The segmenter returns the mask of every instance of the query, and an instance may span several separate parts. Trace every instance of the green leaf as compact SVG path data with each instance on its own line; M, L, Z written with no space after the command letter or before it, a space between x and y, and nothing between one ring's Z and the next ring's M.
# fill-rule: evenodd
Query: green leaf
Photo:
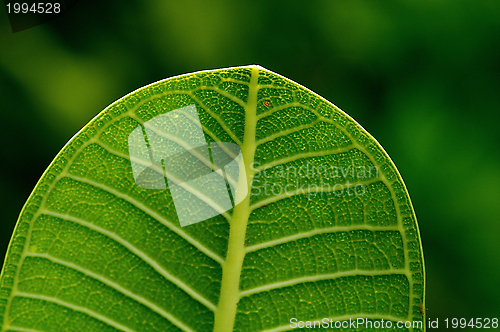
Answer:
M393 324L389 331L405 331L395 326L398 321L426 322L418 306L423 305L425 281L422 250L416 219L405 185L388 155L362 127L332 104L298 84L256 65L188 74L160 81L135 91L109 106L78 133L61 151L43 175L23 209L10 244L1 277L0 312L2 331L288 331L308 321L346 321L364 318L372 324ZM342 329L359 331L370 327L365 324ZM407 331L423 331L425 327L415 325Z

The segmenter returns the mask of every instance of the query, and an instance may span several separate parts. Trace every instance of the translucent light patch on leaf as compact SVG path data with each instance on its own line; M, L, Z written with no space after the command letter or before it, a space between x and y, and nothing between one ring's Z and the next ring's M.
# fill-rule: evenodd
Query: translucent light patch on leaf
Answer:
M139 126L129 135L128 142L131 164L136 184L145 189L166 189L165 178L172 196L181 226L186 226L208 219L225 212L233 207L225 185L228 181L235 204L240 203L248 193L248 189L245 176L239 175L246 175L240 147L234 143L220 142L211 142L212 162L195 105L190 105L179 109L163 114L145 122L143 126Z

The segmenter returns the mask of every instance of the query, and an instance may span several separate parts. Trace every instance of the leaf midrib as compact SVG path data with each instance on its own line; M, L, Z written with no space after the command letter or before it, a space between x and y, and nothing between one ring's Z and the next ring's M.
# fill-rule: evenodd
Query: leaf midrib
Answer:
M239 285L241 272L245 255L245 240L247 224L251 212L250 205L250 195L247 195L243 201L235 207L230 224L230 229L226 259L223 265L223 269L220 296L217 310L215 314L214 332L232 332L236 315L237 304L239 299ZM251 66L251 77L249 85L248 102L244 107L245 111L245 126L243 142L241 149L242 154L247 177L248 192L250 192L252 182L255 173L252 166L254 161L254 157L256 146L257 100L258 84L258 79L260 67L256 66Z

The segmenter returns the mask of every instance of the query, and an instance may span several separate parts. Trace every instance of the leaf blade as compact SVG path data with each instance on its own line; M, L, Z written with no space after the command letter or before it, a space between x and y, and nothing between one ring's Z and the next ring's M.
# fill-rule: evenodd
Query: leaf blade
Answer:
M92 330L154 330L211 331L240 331L289 330L289 319L295 316L305 319L360 317L387 319L422 319L418 307L424 296L423 258L415 216L404 184L392 162L375 140L342 111L305 88L261 67L250 66L189 74L159 82L138 90L111 105L87 126L61 151L42 178L21 213L2 273L1 303L3 331L17 324L49 331L56 326L46 320L32 321L12 313L44 306L60 321L66 316L60 312L69 309L76 318L92 322ZM229 224L222 215L184 228L179 226L169 191L145 190L136 186L132 175L126 137L131 131L154 117L194 103L197 107L207 142L231 142L241 145L249 189L266 189L255 180L267 179L266 172L275 175L269 181L270 188L295 188L289 194L251 194L235 207ZM310 162L320 165L337 165L337 177L322 176L330 187L318 186L315 176L304 177L316 188L300 193L301 173L279 176L280 166L298 171ZM45 277L51 271L58 271L72 281L101 288L109 296L101 299L113 309L122 301L129 303L120 310L103 310L89 294L81 290L61 295L59 285L66 281L59 276ZM344 186L350 180L368 190L362 195L336 195L335 187ZM374 167L378 173L360 176L355 166ZM77 324L62 320L65 330L77 329ZM126 319L122 311L139 312ZM399 299L403 304L386 305ZM29 288L37 293L29 299ZM33 283L38 278L46 283ZM142 285L136 280L149 280ZM288 254L296 260L285 259Z

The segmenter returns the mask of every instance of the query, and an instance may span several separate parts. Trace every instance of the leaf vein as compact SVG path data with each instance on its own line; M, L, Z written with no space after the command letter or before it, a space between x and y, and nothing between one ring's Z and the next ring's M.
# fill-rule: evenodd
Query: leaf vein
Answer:
M250 205L250 210L252 211L258 208L283 199L292 197L298 195L304 194L305 195L315 193L331 193L335 191L335 185L331 186L333 187L327 186L329 187L313 187L309 186L309 187L305 189L301 188L294 190L285 192L285 193L273 196L267 199L262 200ZM351 185L354 186L361 184L367 185L381 181L380 179L376 178L368 180L352 182Z
M401 233L402 239L403 239L405 267L406 270L410 271L410 263L408 251L408 241L406 235L406 231L403 227L401 212L393 187L389 182L386 177L382 170L379 175L381 181L386 185L389 190L396 210L397 222L403 230ZM408 317L411 317L412 315L414 297L413 292L413 276L410 272L408 276L409 286L409 300ZM376 162L370 153L367 152L366 149L358 144L356 144L361 152L363 152L372 162L374 166L380 164ZM354 142L352 135L345 130L341 128L345 135L353 142ZM399 181L404 187L404 183L399 173L395 167L394 168ZM376 145L383 151L386 151L374 140ZM328 120L333 123L330 119L323 118L325 121ZM409 330L413 332L413 327L410 327ZM393 162L389 158L389 164ZM353 119L352 121L356 123ZM387 156L387 153L384 154Z
M199 242L195 239L190 236L172 223L157 213L151 210L141 203L133 199L129 196L121 193L112 188L107 186L88 179L83 178L68 174L65 176L77 181L83 182L108 192L132 204L153 218L157 220L188 242L194 246L199 250L220 264L223 264L224 260L219 256L204 246Z
M309 282L313 282L344 277L355 276L368 276L391 275L405 275L408 279L409 273L406 269L388 269L386 270L354 270L338 272L329 274L325 274L312 276L301 277L288 280L265 285L242 291L239 292L240 298L249 296L254 294L268 291L272 290L296 285Z
M304 129L312 128L317 124L323 120L317 119L307 124L301 125L285 130L283 130L274 134L265 137L257 141L256 142L256 146L258 146L275 139L281 137L297 132Z
M181 329L185 331L190 331L189 327L186 326L180 321L171 314L167 312L153 303L142 297L135 294L103 276L99 275L76 264L59 259L48 254L43 254L28 252L27 256L32 257L37 257L41 258L46 259L56 264L64 266L79 272L104 284L110 287L141 304L153 311L157 313L167 320Z
M315 151L311 152L301 153L288 157L279 159L265 164L259 165L260 166L254 169L258 172L268 168L272 167L303 158L323 156L327 155L340 153L347 152L357 147L353 146L355 145L352 145L341 148L326 150Z
M132 253L148 264L162 276L168 280L188 294L193 298L214 312L216 311L215 305L210 302L187 285L172 275L162 267L158 263L143 252L127 241L114 233L78 218L46 210L44 210L43 214L70 221L98 232L115 241L126 248Z
M314 229L306 232L300 233L266 242L261 243L254 245L246 247L246 251L247 253L286 243L299 240L305 238L309 238L316 235L330 233L345 232L361 230L378 231L396 231L401 232L400 227L388 226L372 226L364 224L359 225L347 226L337 226L325 228L318 229Z
M191 93L187 93L190 97L201 105L204 111L219 123L219 124L222 128L234 141L236 143L240 146L241 146L242 142L236 137L235 133L233 133L222 119L217 115L211 111L210 110L198 97Z
M125 332L135 332L135 331L109 318L99 314L87 308L78 306L61 300L56 298L37 294L28 293L20 292L16 292L15 296L34 299L52 303L69 309L83 313L116 329Z

